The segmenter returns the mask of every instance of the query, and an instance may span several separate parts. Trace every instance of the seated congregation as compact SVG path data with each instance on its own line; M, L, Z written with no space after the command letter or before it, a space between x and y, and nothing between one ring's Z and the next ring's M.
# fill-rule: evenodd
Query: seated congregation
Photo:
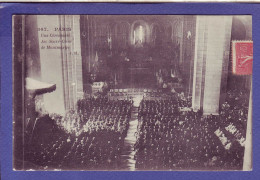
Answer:
M243 165L244 145L246 124L248 107L248 103L242 95L247 93L230 91L227 94L226 102L222 105L219 116L203 116L201 111L195 112L188 110L184 111L180 108L184 105L191 105L190 99L181 99L177 96L167 100L143 100L140 105L139 112L138 138L135 147L136 152L135 157L137 170L228 170L241 170ZM218 130L222 132L221 137L216 133Z
M225 102L221 105L219 115L203 115L202 111L194 112L191 107L191 98L177 93L168 98L148 99L143 98L138 108L138 122L136 142L134 146L134 157L136 170L241 170L243 165L244 147L248 106L247 97L247 93L242 91L228 91ZM75 111L69 111L64 117L52 114L43 116L38 119L35 127L33 136L26 137L25 161L35 164L43 169L82 170L121 170L125 165L123 159L123 153L124 143L129 127L129 123L132 119L131 114L133 111L133 101L125 100L110 100L105 96L101 96L96 98L92 97L79 100Z
M34 131L35 133L31 139L27 139L28 144L26 149L25 160L33 163L45 169L62 169L89 170L116 169L120 168L120 155L128 127L132 105L131 101L121 100L115 101L111 101L104 97L99 97L97 98L92 98L79 100L78 103L77 111L68 112L65 117L54 115L47 115L39 119ZM45 125L49 123L49 127Z

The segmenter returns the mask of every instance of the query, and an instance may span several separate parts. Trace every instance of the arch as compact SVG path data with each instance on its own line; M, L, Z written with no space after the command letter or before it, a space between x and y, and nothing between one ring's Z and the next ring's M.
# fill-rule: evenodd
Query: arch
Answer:
M252 40L252 17L250 16L233 16L232 25L232 35L231 33L232 39L241 40ZM239 28L239 32L238 30Z
M129 31L130 29L130 23L129 23L125 21L119 21L117 24L119 28L119 32Z
M172 25L172 29L173 33L172 38L173 42L177 45L179 45L182 37L183 35L182 26L182 22L178 20L179 21L175 21Z
M154 24L153 22L150 26L150 30L152 34L153 32L155 27L158 27L161 32L161 27L163 26L160 26L156 21Z
M143 20L137 20L133 22L131 26L130 37L131 37L131 41L130 41L133 46L135 44L134 39L134 31L137 26L142 26L144 29L144 42L149 43L150 41L150 31L148 23Z
M170 23L166 25L165 30L166 39L169 41L173 42L173 27L171 23Z
M119 27L118 25L119 29L118 30L122 37L123 42L123 46L127 46L129 44L130 40L130 25L129 23L125 21L121 21L120 23L119 21Z
M122 47L126 48L129 43L130 39L130 24L128 22L124 21L117 21L119 22L115 22L113 28L113 35L114 43L118 44L116 46Z
M151 32L150 43L151 41L153 45L157 45L155 44L157 43L159 39L163 39L159 36L163 35L163 31L164 31L162 27L163 26L161 26L157 23L152 23L150 26Z
M110 24L107 24L106 27L107 34L111 36L112 34L112 29Z

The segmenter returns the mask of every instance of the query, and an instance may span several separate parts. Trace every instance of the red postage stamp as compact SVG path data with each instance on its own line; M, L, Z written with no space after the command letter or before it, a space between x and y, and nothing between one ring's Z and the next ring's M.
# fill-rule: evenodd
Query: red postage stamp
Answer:
M253 56L253 42L251 41L233 41L232 44L232 59L233 73L239 75L250 75L252 74Z

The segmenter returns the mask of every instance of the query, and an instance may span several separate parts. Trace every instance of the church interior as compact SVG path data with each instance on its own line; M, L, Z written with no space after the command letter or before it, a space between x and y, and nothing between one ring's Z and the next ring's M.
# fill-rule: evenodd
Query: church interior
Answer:
M235 75L232 71L232 40L252 40L252 16L210 16L188 15L17 15L13 17L13 39L14 125L14 168L18 170L34 169L39 170L185 170L244 170L245 158L250 158L250 154L245 153L248 120L250 108L251 75Z

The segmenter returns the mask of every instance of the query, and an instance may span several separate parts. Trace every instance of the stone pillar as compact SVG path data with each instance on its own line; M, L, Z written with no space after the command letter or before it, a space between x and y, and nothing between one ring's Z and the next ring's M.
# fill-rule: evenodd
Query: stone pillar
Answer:
M188 15L183 17L182 30L181 49L181 58L180 56L181 62L181 69L183 81L184 91L186 95L191 96L192 94L192 88L193 76L192 78L193 72L193 68L194 62L193 64L194 56L196 27L196 16L190 15Z
M25 16L25 36L26 48L25 52L26 56L26 77L30 77L34 79L40 80L41 75L40 68L39 46L39 41L37 27L37 15L29 15Z
M223 67L228 67L229 56L230 46L231 35L232 17L230 16L210 16L207 18L208 32L207 55L206 60L205 83L204 91L203 112L205 114L219 114L219 104L222 78L225 79L221 74L225 73L225 77L227 77L227 71L223 71Z
M66 28L65 34L62 30L60 33L61 35L68 34L65 36L61 36L61 46L65 48L61 48L62 58L63 72L64 82L63 80L64 85L65 109L67 110L71 109L75 109L77 100L83 97L83 91L82 68L81 48L80 35L80 15L60 15L59 18L61 28Z
M73 54L74 52L75 69L76 77L75 76L76 86L76 98L77 100L83 98L84 94L83 89L83 76L82 63L81 48L81 44L80 27L80 16L78 15L74 15L73 18L73 50L74 48Z
M252 84L251 86L250 96L249 103L249 108L248 112L247 129L246 134L245 149L244 155L243 170L246 171L251 171L252 169ZM248 76L251 78L252 78L252 76Z
M192 106L194 110L203 109L203 114L219 114L219 106L221 86L223 79L226 79L227 73L225 73L228 66L229 55L232 18L231 16L197 16L196 36L195 45L194 71L193 84L193 95Z
M79 16L65 15L57 16L59 15L51 15L46 16L41 15L37 16L38 24L38 34L40 46L40 57L41 69L42 81L50 83L55 83L57 88L55 92L44 94L44 102L45 108L48 113L52 113L65 114L66 111L70 109L74 109L78 98L83 97L82 72L81 45L80 47L80 32Z
M198 110L202 108L202 99L204 90L204 86L205 66L207 47L206 45L207 43L207 31L206 20L207 16L197 16L196 25L195 49L194 62L193 81L192 101L192 107L194 110Z
M61 39L58 37L51 37L55 34L59 34L60 33L55 31L55 28L59 27L59 20L58 16L41 15L37 16L38 28L38 32L40 52L41 79L42 82L52 83L56 84L56 90L51 93L47 93L43 95L43 99L45 110L50 113L65 114L64 93L63 76L61 50L59 49L52 49L49 47L58 46L59 43L52 43L51 40L55 41L59 41Z
M93 70L94 48L95 32L93 26L94 28L95 21L94 17L91 15L81 15L80 18L80 22L81 42L81 51L83 75L83 89L87 94L91 94L92 90L91 92L91 73Z

